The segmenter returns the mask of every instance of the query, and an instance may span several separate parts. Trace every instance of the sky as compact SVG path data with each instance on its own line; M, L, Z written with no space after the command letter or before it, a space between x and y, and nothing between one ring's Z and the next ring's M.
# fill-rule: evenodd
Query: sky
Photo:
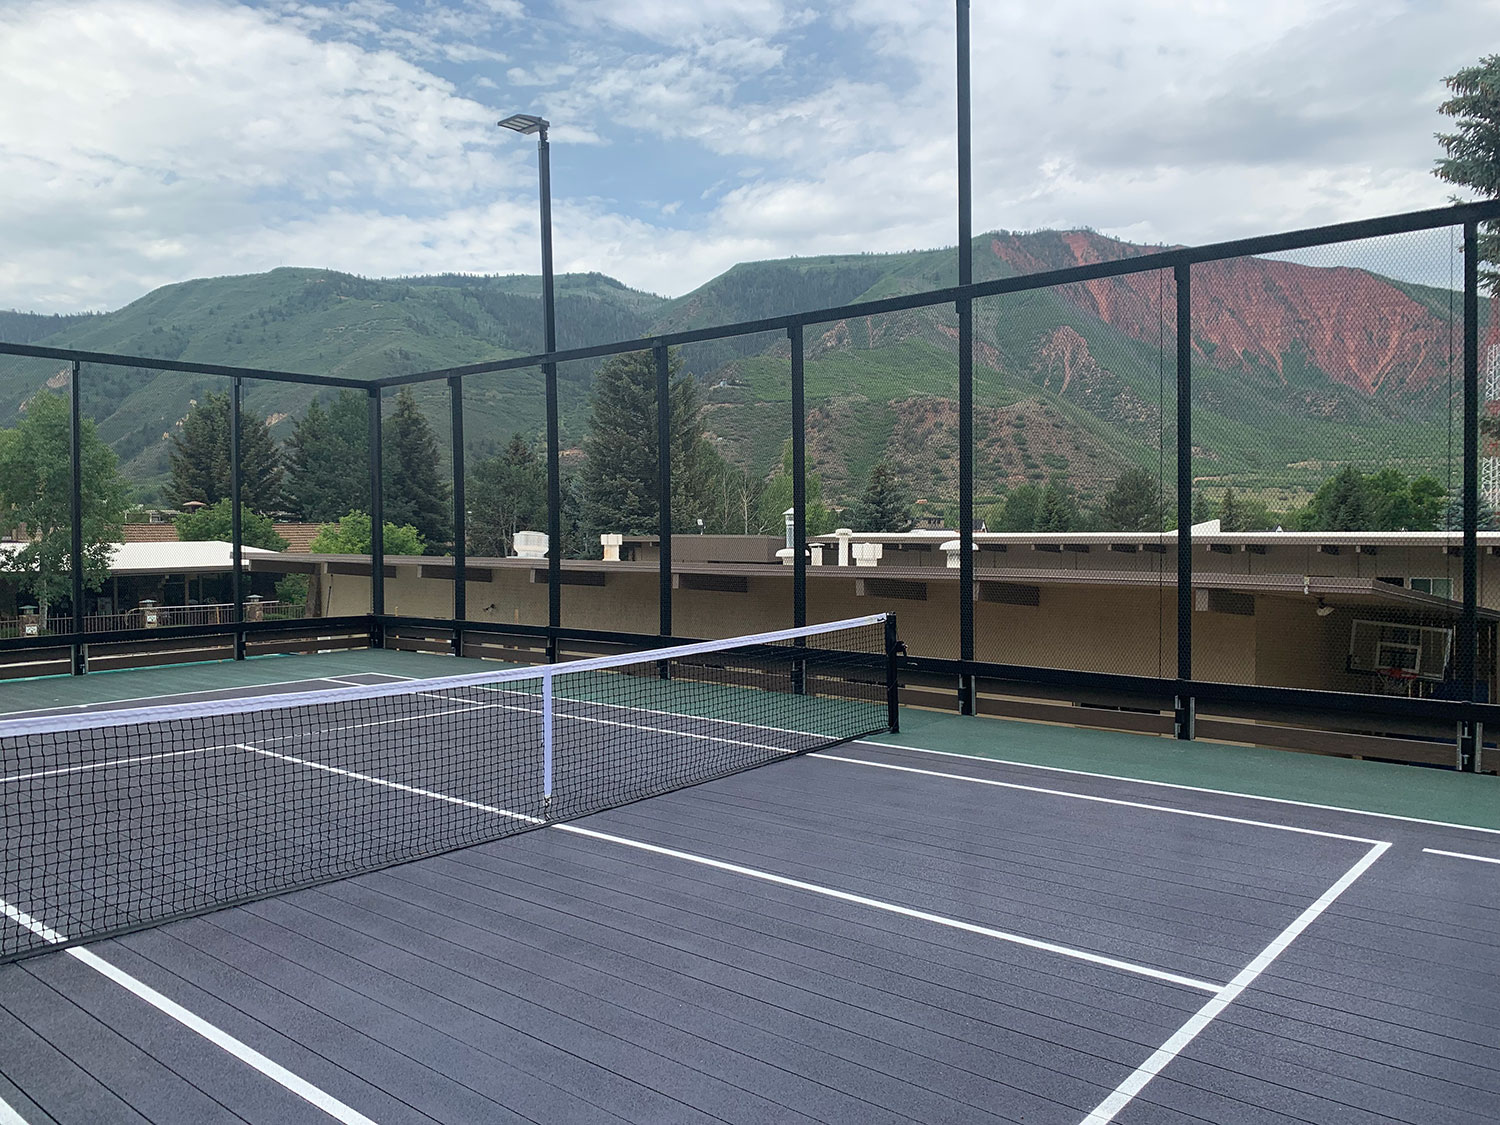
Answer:
M164 283L297 265L382 277L441 272L539 273L536 144L494 124L513 110L550 119L557 271L601 271L637 288L677 297L744 259L950 246L956 241L955 6L930 0L0 0L0 307L42 312L116 309ZM1454 190L1432 177L1444 76L1500 48L1499 0L973 0L974 230L1088 227L1135 242L1193 244L1445 204ZM1389 246L1314 253L1310 262L1349 261L1424 280L1444 279L1452 259L1446 234Z

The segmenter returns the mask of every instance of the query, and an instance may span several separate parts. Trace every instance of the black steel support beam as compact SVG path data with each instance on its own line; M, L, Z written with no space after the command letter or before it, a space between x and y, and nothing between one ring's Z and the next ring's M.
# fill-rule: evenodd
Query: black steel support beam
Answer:
M70 558L72 631L76 637L84 635L84 588L85 566L82 499L84 486L82 472L81 363L74 359L70 382ZM71 670L76 676L86 673L86 646L82 642L71 645Z
M959 659L969 663L975 660L974 608L975 592L973 537L974 521L973 378L973 299L965 297L956 302L958 322L959 493ZM956 0L957 36L958 249L959 286L966 289L972 284L972 200L970 47L970 0ZM975 713L974 676L965 674L959 681L959 713L967 715Z
M560 439L557 364L544 364L543 369L545 382L547 499L548 509L548 624L551 629L561 628L561 603L562 513L560 463Z
M465 447L462 379L452 377L448 381L450 396L452 460L452 507L454 534L453 547L454 564L453 615L456 622L453 633L454 654L462 657L464 649L463 622L467 616L466 579L466 542Z
M1193 495L1191 413L1192 405L1191 384L1192 334L1191 266L1185 263L1174 267L1176 303L1176 358L1177 392L1176 398L1177 543L1177 679L1185 683L1192 680L1192 614L1193 610L1191 525ZM1190 695L1178 694L1176 728L1178 739L1193 738L1193 701Z
M669 353L664 344L653 347L655 366L657 418L658 474L657 487L659 550L659 632L663 637L672 636L672 535L673 531L671 507L672 460L671 453L671 395Z
M245 636L241 626L244 620L243 567L243 532L241 507L243 499L241 444L242 379L237 376L231 379L230 429L231 563L231 599L234 607L233 616L235 625L234 656L237 661L245 659Z
M321 386L365 389L372 384L367 380L211 364L204 364L114 353L104 353L0 342L0 353L28 357L54 359L103 365L232 377Z
M1478 629L1477 532L1479 495L1478 265L1478 223L1471 220L1463 226L1464 251L1463 264L1463 435L1462 612L1457 660L1457 672L1464 691L1463 698L1472 701L1477 698L1478 650ZM1461 757L1466 768L1475 769L1478 749L1474 727L1470 722L1467 726Z
M795 325L788 329L791 358L791 418L793 497L793 625L798 628L807 624L807 574L806 469L805 355L804 338L801 325Z
M384 584L382 419L382 390L378 387L371 387L368 392L369 414L369 432L368 436L371 503L370 519L371 523L371 614L377 620L372 630L372 647L384 647L378 622L385 612Z

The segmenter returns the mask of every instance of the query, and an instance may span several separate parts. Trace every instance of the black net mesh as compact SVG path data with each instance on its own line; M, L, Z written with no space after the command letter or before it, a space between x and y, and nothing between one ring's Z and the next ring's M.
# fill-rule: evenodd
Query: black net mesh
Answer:
M798 631L670 650L559 666L306 695L190 704L121 714L37 718L0 725L0 931L0 960L485 841L631 801L887 729L887 622L872 617L811 633Z

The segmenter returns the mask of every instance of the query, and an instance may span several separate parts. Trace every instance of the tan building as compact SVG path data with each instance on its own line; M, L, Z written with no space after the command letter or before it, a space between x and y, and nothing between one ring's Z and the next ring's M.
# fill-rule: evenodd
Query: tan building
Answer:
M1213 522L1193 529L1193 678L1326 690L1439 695L1451 692L1461 585L1461 534L1442 532L1318 533L1286 532L1221 533ZM1075 533L1064 535L980 533L975 535L976 657L985 662L1164 677L1177 674L1176 534ZM957 538L952 532L921 531L904 534L835 534L814 539L806 589L809 622L891 611L913 656L958 657ZM677 636L721 637L792 625L792 566L777 538L685 535L673 537L673 626ZM658 540L623 536L618 559L563 560L563 625L644 634L658 632ZM466 588L470 620L539 626L547 620L546 558L469 559ZM252 569L309 573L316 602L325 615L366 614L370 600L369 558L283 555L252 560ZM453 561L443 557L386 558L386 612L408 617L451 618ZM1500 617L1500 531L1480 533L1481 679L1495 698L1495 629Z

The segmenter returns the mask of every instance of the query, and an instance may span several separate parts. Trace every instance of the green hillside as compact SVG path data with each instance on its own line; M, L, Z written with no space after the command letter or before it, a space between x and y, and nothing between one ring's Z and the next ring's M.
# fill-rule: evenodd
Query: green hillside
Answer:
M1301 497L1343 461L1451 475L1448 380L1453 362L1442 342L1453 334L1449 293L1354 272L1248 259L1195 286L1194 471L1208 487L1229 485L1285 502ZM0 314L0 339L164 358L373 378L540 351L540 278L447 275L375 281L322 270L285 268L260 275L206 279L164 287L113 313L82 318ZM1153 274L978 301L975 306L976 493L984 497L1063 474L1085 495L1098 495L1125 466L1172 466L1175 361L1170 281ZM921 499L952 500L957 481L957 320L951 306L807 326L805 334L810 458L834 502L856 496L878 458L895 460ZM565 348L923 291L957 282L953 251L946 249L898 254L859 254L744 263L676 301L636 291L597 273L558 278L558 333ZM762 477L777 466L790 431L789 346L782 332L685 347L686 366L702 380L706 427L726 456ZM195 399L224 381L137 368L89 367L84 371L84 406L148 500L166 476L165 439ZM975 239L975 277L981 280L1149 252L1084 230L1023 235L995 232ZM540 371L519 371L466 380L466 430L473 452L498 449L513 432L540 434L544 418ZM14 418L39 387L67 385L61 364L0 357L0 420ZM283 438L315 392L308 387L251 382L245 402ZM575 451L583 435L593 364L572 364L560 373L564 446ZM418 388L419 401L441 435L447 435L447 388L439 382Z

